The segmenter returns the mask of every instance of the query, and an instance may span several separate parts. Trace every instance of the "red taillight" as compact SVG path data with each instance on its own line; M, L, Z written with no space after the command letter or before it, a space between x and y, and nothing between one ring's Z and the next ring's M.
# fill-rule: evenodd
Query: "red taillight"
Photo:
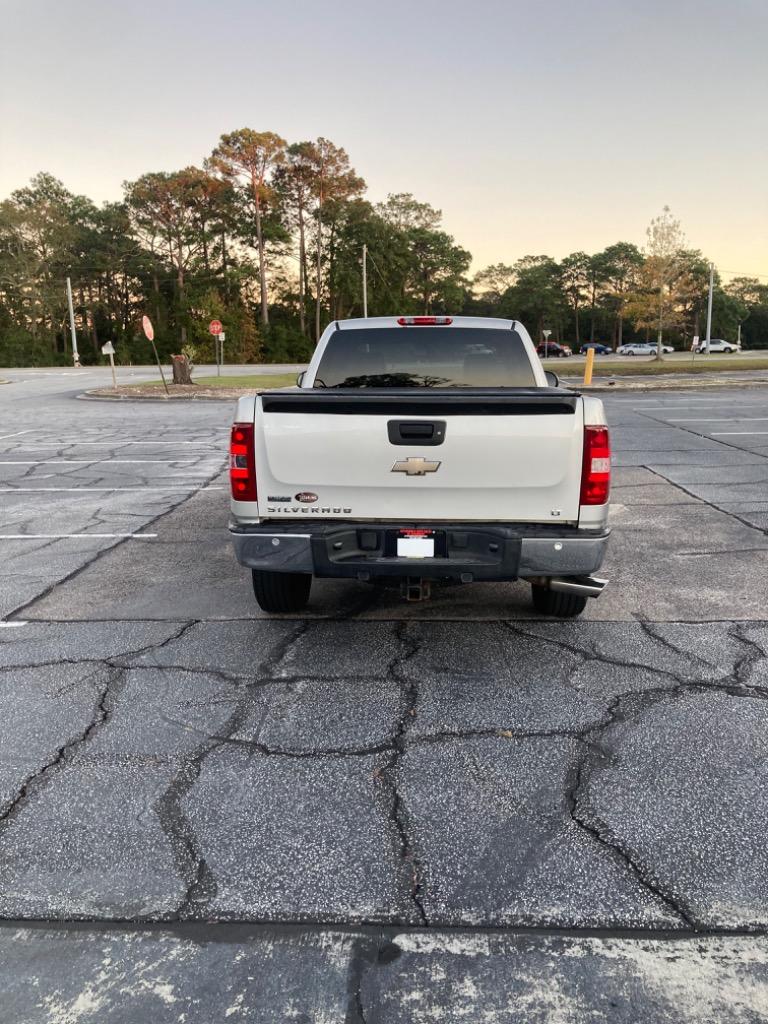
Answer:
M585 426L582 474L580 500L580 505L602 505L608 501L610 488L610 445L608 428L604 426Z
M397 323L401 326L421 326L450 325L452 322L452 317L438 316L402 316L397 319Z
M254 425L248 423L242 424L238 423L233 425L231 433L230 450L230 467L229 471L232 497L237 500L244 501L257 501L254 443Z

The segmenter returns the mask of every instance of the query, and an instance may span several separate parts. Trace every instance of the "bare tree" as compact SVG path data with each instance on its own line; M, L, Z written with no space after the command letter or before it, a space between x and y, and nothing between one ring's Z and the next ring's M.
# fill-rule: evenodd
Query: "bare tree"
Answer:
M647 230L647 255L644 267L644 276L651 289L655 293L657 302L657 359L663 359L663 333L665 326L674 326L678 321L677 294L683 288L686 266L681 257L686 241L679 222L673 218L669 207L665 206L660 216L652 220Z
M582 303L585 299L590 280L590 258L584 251L578 251L564 258L561 264L561 275L563 290L573 311L575 327L575 340L577 347L581 343L579 315Z

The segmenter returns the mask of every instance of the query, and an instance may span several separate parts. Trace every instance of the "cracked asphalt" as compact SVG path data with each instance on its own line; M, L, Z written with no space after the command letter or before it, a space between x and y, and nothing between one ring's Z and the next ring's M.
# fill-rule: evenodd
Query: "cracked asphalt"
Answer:
M768 1021L768 391L623 394L606 400L616 454L610 588L576 623L537 619L521 584L445 588L427 605L404 605L391 593L352 583L318 583L305 617L268 618L260 613L227 544L225 458L229 405L118 404L77 400L82 376L63 372L4 387L0 397L0 963L4 1021L27 1024L238 1021L387 1022Z

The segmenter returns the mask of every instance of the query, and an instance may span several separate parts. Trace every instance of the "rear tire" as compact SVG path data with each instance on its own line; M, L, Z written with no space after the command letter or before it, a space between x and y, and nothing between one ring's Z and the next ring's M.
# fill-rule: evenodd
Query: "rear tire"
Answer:
M308 603L313 575L304 573L286 573L258 570L252 570L253 589L259 608L270 613L288 613L302 611Z
M545 586L532 584L532 597L534 608L539 612L546 615L564 618L576 617L581 614L586 606L588 598L582 595L551 590Z

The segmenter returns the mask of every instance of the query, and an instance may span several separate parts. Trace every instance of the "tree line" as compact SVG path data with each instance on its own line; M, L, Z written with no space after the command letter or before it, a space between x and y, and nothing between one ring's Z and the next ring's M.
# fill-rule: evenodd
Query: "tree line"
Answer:
M367 247L368 315L449 313L521 319L537 339L545 328L574 345L593 340L612 345L657 334L681 348L703 330L710 266L701 252L687 247L679 226L667 209L651 224L643 251L631 242L617 242L596 255L576 251L559 262L548 256L527 256L512 264L497 263L469 277L471 255L443 228L441 211L407 193L391 194L382 202L371 201L345 150L325 138L289 144L277 134L244 128L223 135L203 164L172 172L151 172L124 184L123 200L99 206L44 172L0 204L0 365L42 365L71 362L65 281L71 279L81 361L98 362L102 345L111 340L121 364L150 362L152 352L140 328L142 314L151 316L161 357L183 351L194 362L211 362L214 356L208 322L218 318L225 325L228 362L305 361L330 320L363 315L361 253ZM716 274L712 336L734 339L740 330L744 345L768 348L768 287L755 278L738 277L724 285Z

